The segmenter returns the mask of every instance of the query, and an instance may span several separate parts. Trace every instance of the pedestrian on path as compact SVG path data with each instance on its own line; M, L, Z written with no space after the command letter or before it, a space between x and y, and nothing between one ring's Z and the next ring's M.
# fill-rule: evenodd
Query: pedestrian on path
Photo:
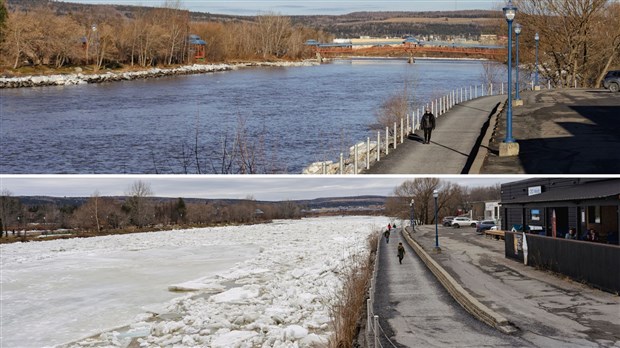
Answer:
M402 261L404 257L405 252L404 245L403 247L402 242L399 242L398 249L398 255L399 263L402 264Z
M426 109L426 110L422 117L421 122L421 127L423 128L424 132L424 144L429 144L431 139L431 134L434 129L436 125L436 121L435 116L431 113L429 109Z
M390 231L389 229L385 231L384 234L384 235L386 239L386 243L389 243Z

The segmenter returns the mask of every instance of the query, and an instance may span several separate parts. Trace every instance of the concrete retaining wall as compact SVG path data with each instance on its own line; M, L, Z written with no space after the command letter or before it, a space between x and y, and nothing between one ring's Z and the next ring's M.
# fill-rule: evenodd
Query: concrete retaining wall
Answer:
M495 328L504 333L508 334L516 332L516 328L504 317L496 313L471 295L426 252L418 243L413 240L409 234L409 227L407 231L402 233L403 237L414 250L430 270L451 295L462 307L479 320Z

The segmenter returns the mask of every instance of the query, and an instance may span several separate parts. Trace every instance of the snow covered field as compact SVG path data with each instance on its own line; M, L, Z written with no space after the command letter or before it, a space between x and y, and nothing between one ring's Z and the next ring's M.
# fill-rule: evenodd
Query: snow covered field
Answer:
M282 220L262 225L197 229L80 239L48 241L34 243L3 245L1 254L2 270L2 347L32 347L51 346L81 340L69 346L124 346L137 336L142 347L205 347L303 347L326 341L329 336L327 303L339 288L338 274L351 255L367 252L366 236L389 221L382 217L334 217L297 220ZM169 290L185 290L189 293L173 292Z

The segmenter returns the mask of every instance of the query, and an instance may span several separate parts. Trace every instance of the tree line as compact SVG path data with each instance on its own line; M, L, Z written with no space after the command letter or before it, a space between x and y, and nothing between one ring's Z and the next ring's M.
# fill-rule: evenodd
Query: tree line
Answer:
M47 231L64 230L72 234L83 235L131 232L143 230L161 229L173 226L203 226L257 223L278 219L292 219L302 217L302 206L290 201L271 203L258 203L251 197L235 203L228 203L215 201L187 202L182 198L164 200L153 197L153 192L149 184L141 181L136 181L126 191L124 197L103 197L96 191L82 204L71 204L61 205L53 203L43 204L23 204L19 197L15 197L7 190L3 190L0 196L0 237L26 237L26 230L43 230Z
M393 196L386 201L386 211L387 215L396 217L405 220L409 220L411 215L411 208L410 203L412 199L414 200L415 218L422 224L435 224L435 205L433 193L436 189L438 192L437 205L439 219L445 216L454 216L460 211L468 211L472 209L473 203L489 201L499 201L501 189L499 183L493 186L469 188L448 181L444 181L438 178L418 178L406 181L394 189Z
M533 67L535 60L535 33L539 33L539 55L540 73L543 78L551 81L555 86L566 87L576 85L586 87L599 87L607 71L616 68L620 68L620 2L605 0L514 0L518 10L515 22L522 24L523 28L520 37L522 47L520 61ZM507 30L504 24L503 34Z
M15 69L25 66L46 66L57 68L76 66L92 66L94 70L124 66L148 67L152 66L194 63L196 50L188 41L189 34L196 34L206 41L207 60L213 62L259 59L299 59L313 55L304 44L307 39L329 40L329 35L324 32L292 24L290 18L274 14L266 14L251 18L255 20L227 22L192 22L189 11L181 9L179 2L167 2L160 8L138 8L128 17L118 11L112 6L94 6L95 11L79 11L60 14L55 10L52 3L22 10L7 11L5 0L0 0L0 41L1 64Z

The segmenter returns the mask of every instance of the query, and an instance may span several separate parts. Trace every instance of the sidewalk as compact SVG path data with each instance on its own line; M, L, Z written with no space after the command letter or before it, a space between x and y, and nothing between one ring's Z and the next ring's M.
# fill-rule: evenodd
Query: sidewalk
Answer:
M455 106L445 114L437 118L436 129L432 132L431 143L427 145L423 144L423 131L418 130L395 149L390 149L388 157L381 157L380 162L373 164L369 170L363 173L372 174L462 174L470 158L475 156L483 129L491 114L501 101L505 100L506 96L499 96L481 97Z
M383 237L380 241L379 263L374 304L374 313L379 316L380 346L385 347L454 347L458 346L477 347L523 347L532 345L516 337L505 335L477 320L457 304L418 257L401 235L400 228L392 231L388 244ZM402 264L399 264L397 257L397 248L399 241L404 244L406 252Z
M620 298L616 295L594 289L582 284L573 282L566 278L533 268L504 257L504 241L491 239L476 234L473 228L456 229L439 227L439 243L442 250L441 254L430 253L433 258L472 295L481 302L514 324L519 330L515 335L536 346L589 347L620 347ZM418 226L412 237L428 252L434 247L435 226Z
M620 174L620 123L617 118L620 113L620 94L601 89L560 89L556 90L528 91L520 93L525 105L513 109L513 136L520 147L519 155L510 157L498 157L499 144L505 139L506 123L506 114L505 110L500 116L489 146L489 153L481 169L480 174Z

